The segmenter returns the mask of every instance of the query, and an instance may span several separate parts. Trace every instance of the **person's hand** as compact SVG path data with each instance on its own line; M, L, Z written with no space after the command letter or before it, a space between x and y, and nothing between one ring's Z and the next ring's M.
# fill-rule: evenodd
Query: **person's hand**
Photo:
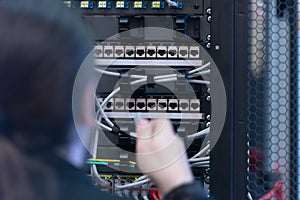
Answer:
M171 124L167 119L157 119L149 121L142 119L137 122L136 126L137 142L136 147L137 159L137 163L142 172L149 176L155 183L158 187L161 193L165 195L173 189L183 184L193 182L193 176L186 156L184 143L179 137L174 134Z

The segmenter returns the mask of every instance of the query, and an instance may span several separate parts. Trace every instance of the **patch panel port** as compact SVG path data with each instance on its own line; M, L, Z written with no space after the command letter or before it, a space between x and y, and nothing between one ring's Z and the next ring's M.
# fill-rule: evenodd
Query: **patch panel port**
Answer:
M146 99L136 99L136 110L140 111L145 110L146 110Z
M136 57L135 56L135 47L133 46L126 46L125 49L125 57L130 58Z
M125 101L126 106L126 110L135 110L135 99L133 99L127 98Z
M157 58L166 58L167 56L167 47L165 46L158 46L157 49Z
M178 100L176 99L169 99L168 104L168 110L171 111L178 111Z
M179 58L188 58L188 47L186 46L180 46L179 49Z
M179 102L179 111L189 111L189 100L187 99L180 99Z
M162 111L166 111L168 108L167 99L158 99L158 110Z
M147 55L145 55L149 58L155 58L156 56L156 46L147 46Z
M175 46L169 46L168 49L168 58L177 58L177 47Z
M113 46L104 46L104 57L113 57Z
M157 100L155 99L147 99L147 110L150 111L156 111L157 109Z
M136 46L136 56L137 58L141 58L145 57L145 46Z
M124 57L124 47L122 46L115 46L114 51L114 57L118 58L123 57Z
M191 46L189 52L189 57L192 58L199 58L200 56L200 50L198 46Z
M110 111L114 109L114 100L112 97L108 102L105 108L103 109L105 110L109 110Z
M94 55L96 58L100 58L103 57L103 46L99 45L98 45L94 47Z
M115 98L115 107L114 105L115 110L119 110L118 111L126 109L124 107L124 99L122 98Z
M200 111L200 100L196 99L191 99L190 102L190 111Z

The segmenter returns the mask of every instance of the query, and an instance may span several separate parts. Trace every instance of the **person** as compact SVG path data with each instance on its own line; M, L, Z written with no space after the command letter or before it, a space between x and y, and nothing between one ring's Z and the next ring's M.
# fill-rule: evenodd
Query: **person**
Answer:
M72 116L72 89L76 74L82 61L92 48L85 27L80 23L81 18L60 6L61 2L52 0L47 1L21 0L1 0L0 5L0 139L0 199L6 200L65 199L120 199L110 194L101 191L92 184L84 172L70 164L65 158L63 152L67 142L69 128L74 126ZM146 163L151 163L148 156L138 156L137 161L142 170L157 184L165 199L206 199L208 195L201 185L194 182L185 154L173 163L157 170ZM168 138L175 135L168 120L159 119L150 121L142 119L137 122L136 128L138 136L136 150L140 155L158 150L168 142ZM174 139L180 154L185 150L181 140ZM158 164L167 159L165 154L155 157ZM142 137L146 135L150 136L147 140Z

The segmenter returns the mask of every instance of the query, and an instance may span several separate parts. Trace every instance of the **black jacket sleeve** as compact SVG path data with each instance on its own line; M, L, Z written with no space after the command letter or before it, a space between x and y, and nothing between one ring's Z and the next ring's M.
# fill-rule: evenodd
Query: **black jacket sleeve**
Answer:
M214 199L210 197L208 192L203 188L202 184L197 181L194 181L194 182L186 184L180 185L179 187L175 188L168 193L164 198L164 200L212 200Z

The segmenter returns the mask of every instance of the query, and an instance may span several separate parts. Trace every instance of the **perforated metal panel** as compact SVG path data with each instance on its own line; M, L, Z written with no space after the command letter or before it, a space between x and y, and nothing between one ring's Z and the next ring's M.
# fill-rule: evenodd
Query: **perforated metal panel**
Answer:
M297 104L297 68L297 1L293 0L249 0L249 12L248 16L249 36L249 53L248 112L249 148L248 157L248 195L249 199L272 199L279 200L288 199L295 200L299 199L298 195L297 162L298 155L297 150L298 137L297 118L298 113Z

